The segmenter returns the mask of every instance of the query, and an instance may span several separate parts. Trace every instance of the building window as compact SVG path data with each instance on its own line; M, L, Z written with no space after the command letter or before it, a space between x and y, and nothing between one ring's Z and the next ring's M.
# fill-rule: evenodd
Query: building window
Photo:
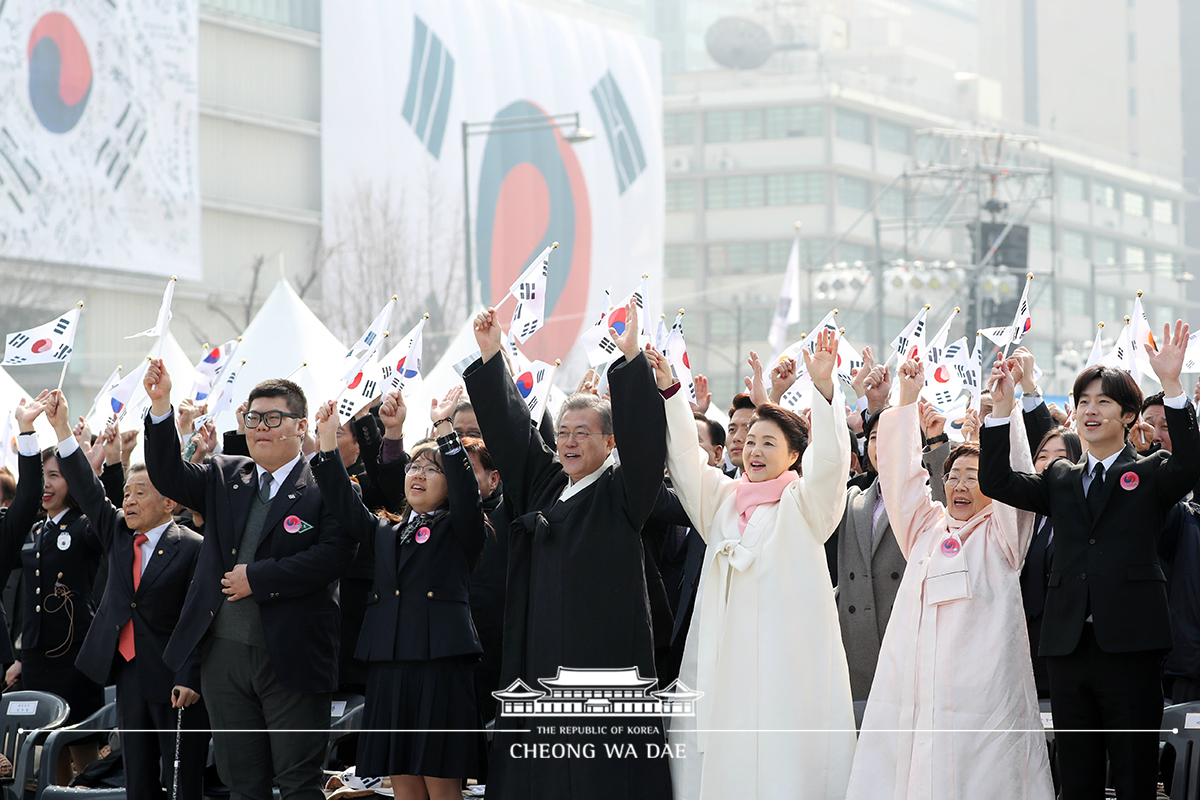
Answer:
M909 127L881 119L878 122L878 144L880 148L893 152L906 154L910 152L911 144Z
M838 175L837 180L838 204L847 207L857 209L864 209L869 205L871 197L871 186L868 181L861 179L843 175Z
M665 203L667 212L685 212L694 210L695 204L695 182L691 180L668 180L665 185Z
M320 21L321 17L320 0L276 0L266 3L261 0L200 0L201 6L219 10L264 21L317 33L321 31Z
M866 115L839 108L837 112L836 123L836 137L851 141L868 144L870 140L869 131L869 121Z
M1064 230L1062 237L1062 247L1064 255L1080 258L1087 258L1086 245L1086 237L1082 232L1070 230Z
M1125 264L1128 269L1134 271L1144 271L1146 262L1145 250L1143 248L1130 245L1126 245L1125 250Z
M1097 321L1106 321L1111 324L1121 318L1120 298L1107 294L1097 293L1096 298L1096 307L1095 316Z
M873 263L874 258L873 253L873 248L859 243L847 242L843 242L840 246L840 260L844 261L851 265L856 262Z
M706 179L706 207L714 210L770 206L820 204L825 203L825 173L786 173L786 174L734 176Z
M1129 116L1137 116L1138 112L1137 107L1137 87L1129 87Z
M732 342L740 338L743 343L761 339L765 339L770 319L773 315L774 309L740 307L740 333L738 323L738 307L733 307L726 310L707 313L709 341Z
M904 216L905 207L903 189L894 186L884 192L879 202L878 209L883 216L899 218Z
M785 271L792 243L786 239L776 241L736 242L713 244L708 246L708 266L710 274L746 274L781 273Z
M824 136L824 107L819 105L803 106L774 107L766 109L766 139Z
M1145 215L1145 196L1140 193L1127 190L1123 193L1123 212L1141 217Z
M1094 259L1097 264L1115 264L1117 261L1117 242L1112 239L1104 237L1097 237L1094 242Z
M1087 302L1088 298L1088 294L1084 289L1071 286L1065 286L1062 291L1062 300L1064 312L1068 314L1085 315L1088 313Z
M695 277L698 258L698 251L696 247L691 245L666 245L664 253L664 266L667 277L677 278Z
M1098 182L1094 182L1094 196L1096 204L1105 207L1114 209L1117 207L1116 200L1116 189L1114 185Z
M1063 197L1068 200L1077 201L1086 201L1086 181L1083 176L1072 173L1064 173L1061 179L1060 188Z
M1174 201L1170 199L1155 198L1152 205L1153 211L1153 218L1155 222L1170 224L1174 224Z
M664 146L694 144L695 126L695 115L690 113L684 114L665 114L664 119Z
M1155 271L1169 274L1173 272L1175 260L1174 255L1169 252L1156 252L1154 257Z
M1029 223L1029 244L1031 248L1044 251L1049 251L1051 247L1050 229L1047 225L1035 222Z

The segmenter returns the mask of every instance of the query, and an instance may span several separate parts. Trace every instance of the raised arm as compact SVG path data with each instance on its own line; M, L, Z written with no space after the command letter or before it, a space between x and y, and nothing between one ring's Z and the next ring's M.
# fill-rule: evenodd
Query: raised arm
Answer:
M981 493L993 500L1021 509L1049 516L1051 512L1049 500L1049 486L1042 474L1014 471L1011 466L1012 450L1009 416L1014 408L1013 396L1014 386L1011 369L998 358L991 375L991 391L993 399L993 413L984 419L979 430L980 452L979 480Z
M13 567L18 565L17 558L41 508L44 478L33 422L44 408L43 402L49 393L45 392L29 404L22 401L14 413L19 428L18 445L21 453L19 457L17 490L13 501L0 521L0 574L7 574Z
M143 382L152 403L150 412L146 420L145 457L149 478L159 492L188 508L205 509L208 466L188 463L182 458L181 445L171 411L170 399L171 379L161 359L154 359L147 368Z
M66 398L55 392L54 400L47 407L46 415L59 441L58 449L60 468L70 493L79 503L81 509L88 519L92 533L99 539L105 551L110 548L118 519L118 510L105 494L105 490L75 438L70 425L69 409Z
M334 401L327 401L318 408L315 416L318 434L319 452L312 464L312 471L319 487L323 499L347 535L372 552L374 551L374 536L379 524L378 518L367 509L354 489L337 449L336 434L339 420L334 412Z
M440 403L436 398L431 400L430 419L442 459L443 471L447 485L449 508L454 534L470 564L474 566L483 548L486 528L486 518L477 482L468 456L451 424L451 417L463 393L462 386L452 386Z
M1151 364L1163 387L1164 397L1164 411L1173 446L1171 456L1159 466L1157 483L1159 495L1164 504L1174 504L1184 497L1200 479L1200 436L1197 432L1195 413L1184 396L1181 409L1177 403L1167 404L1166 399L1173 400L1185 395L1180 376L1189 338L1189 325L1177 320L1173 334L1169 325L1164 326L1163 340L1157 353L1146 345Z
M648 518L657 500L666 462L666 422L663 399L656 387L651 368L645 355L639 353L631 360L618 361L608 372L612 402L614 435L618 451L624 455L617 470L624 488L627 515L635 528L640 529ZM637 327L631 322L627 330Z

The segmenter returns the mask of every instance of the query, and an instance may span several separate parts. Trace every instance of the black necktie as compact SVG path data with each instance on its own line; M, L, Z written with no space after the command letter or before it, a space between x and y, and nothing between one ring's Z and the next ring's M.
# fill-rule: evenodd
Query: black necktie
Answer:
M1103 463L1098 462L1093 471L1092 480L1087 493L1087 501L1093 520L1098 516L1100 509L1101 494L1103 490L1104 476L1104 468Z
M259 491L259 499L265 504L269 504L271 500L270 495L270 491L272 479L272 474L268 472L264 472L262 475L261 485Z

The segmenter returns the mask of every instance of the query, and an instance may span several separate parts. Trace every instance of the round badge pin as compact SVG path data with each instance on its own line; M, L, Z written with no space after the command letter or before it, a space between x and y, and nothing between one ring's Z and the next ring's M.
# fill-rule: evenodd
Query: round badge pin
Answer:
M297 533L302 528L302 520L297 515L291 515L284 520L284 528L287 533Z
M956 556L960 552L961 548L960 542L954 537L944 540L941 546L942 551L945 556L950 557Z
M57 537L57 546L60 551L65 551L69 549L71 545L72 539L71 534L64 532Z
M429 528L424 526L419 528L414 538L417 543L422 544L429 540L431 532Z
M1124 490L1129 491L1136 489L1139 484L1139 477L1134 471L1125 472L1121 477L1120 484Z

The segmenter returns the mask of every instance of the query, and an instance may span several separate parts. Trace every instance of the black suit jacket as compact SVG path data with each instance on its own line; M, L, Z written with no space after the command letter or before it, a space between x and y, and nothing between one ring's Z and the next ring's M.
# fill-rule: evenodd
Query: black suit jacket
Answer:
M81 450L59 461L72 496L78 500L106 554L109 567L109 579L94 619L75 663L77 668L100 686L110 683L110 674L122 627L132 618L139 688L148 702L169 703L173 686L180 685L199 690L199 650L194 651L180 671L167 668L162 655L177 624L203 543L203 537L173 522L164 531L150 560L146 563L136 592L133 585L134 532L126 525L124 512L112 504Z
M1158 561L1157 547L1167 512L1200 480L1200 440L1191 404L1183 409L1166 408L1167 423L1177 452L1138 457L1128 443L1105 476L1099 513L1093 518L1084 494L1082 480L1088 462L1085 456L1078 465L1058 458L1040 474L1015 473L1010 469L1008 431L1003 425L981 429L980 489L989 498L1051 517L1055 533L1053 566L1047 587L1039 653L1043 657L1068 655L1076 649L1090 607L1096 640L1101 649L1110 653L1169 649L1172 645L1165 578Z
M374 553L375 573L355 657L367 661L425 660L480 653L482 649L471 618L469 600L470 573L482 550L485 533L485 518L476 480L466 453L453 435L439 439L450 507L428 525L430 536L422 543L411 537L401 542L401 534L408 526L370 513L352 489L348 475L336 451L319 454L312 470L324 497L345 531Z
M95 613L93 589L102 552L99 542L93 535L88 520L79 510L70 509L57 524L44 520L33 525L31 541L19 549L23 571L23 616L21 628L21 650L63 654L80 647ZM69 613L63 597L70 597Z
M17 489L13 501L0 517L0 576L8 576L18 565L18 557L41 508L41 498L43 487L43 473L40 456L19 456ZM0 606L0 622L4 627L0 634L0 661L8 665L16 659L11 643L16 634L9 635L9 622L2 606Z
M312 478L308 461L302 457L278 490L267 515L260 544L246 568L252 596L238 601L258 603L268 655L278 680L286 690L296 692L332 692L337 688L340 618L338 602L338 580L352 562L358 547L339 527ZM221 579L235 564L251 501L257 486L255 463L246 457L216 456L204 466L184 462L173 415L156 424L146 419L145 452L149 476L159 491L187 507L203 510L205 521L204 543L177 627L166 648L164 660L169 669L180 671L206 633L224 598ZM294 516L311 528L291 533L284 529L285 520Z

